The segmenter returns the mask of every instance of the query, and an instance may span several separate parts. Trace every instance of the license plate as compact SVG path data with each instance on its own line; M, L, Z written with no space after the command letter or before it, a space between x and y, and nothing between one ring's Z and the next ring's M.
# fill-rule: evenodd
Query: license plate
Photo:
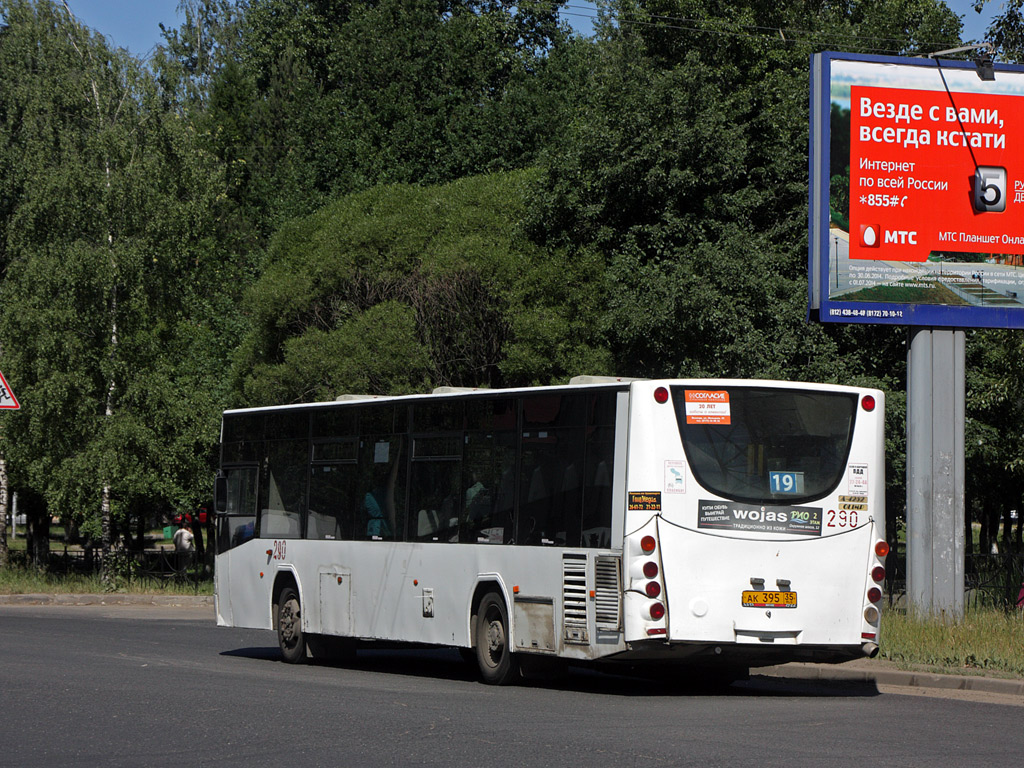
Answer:
M742 607L767 608L797 608L797 592L744 591L742 593Z

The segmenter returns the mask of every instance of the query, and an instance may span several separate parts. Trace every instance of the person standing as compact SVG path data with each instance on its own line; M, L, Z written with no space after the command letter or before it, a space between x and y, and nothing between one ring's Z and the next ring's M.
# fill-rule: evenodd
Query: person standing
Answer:
M190 566L194 550L194 534L192 533L190 525L186 523L173 535L173 541L178 560L178 566L180 570L184 570Z

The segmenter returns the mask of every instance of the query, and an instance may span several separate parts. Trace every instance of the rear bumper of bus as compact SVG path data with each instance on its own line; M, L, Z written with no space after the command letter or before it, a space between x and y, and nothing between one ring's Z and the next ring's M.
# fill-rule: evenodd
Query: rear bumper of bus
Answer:
M617 665L641 665L646 664L691 666L703 669L718 667L729 668L749 668L764 667L796 662L810 663L837 664L859 659L872 657L877 654L878 646L869 642L853 645L800 645L764 647L738 643L724 643L716 644L685 642L643 641L630 644L625 652L601 659L602 663Z

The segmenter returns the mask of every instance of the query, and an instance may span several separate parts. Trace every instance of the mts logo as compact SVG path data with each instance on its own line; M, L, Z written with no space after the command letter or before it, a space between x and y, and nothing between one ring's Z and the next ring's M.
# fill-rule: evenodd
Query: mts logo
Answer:
M860 226L860 246L870 248L878 248L881 244L912 245L917 245L917 231L901 230L888 230L882 231L877 224L870 224Z
M887 244L913 245L917 245L917 231L895 230L887 230L884 234L884 243Z

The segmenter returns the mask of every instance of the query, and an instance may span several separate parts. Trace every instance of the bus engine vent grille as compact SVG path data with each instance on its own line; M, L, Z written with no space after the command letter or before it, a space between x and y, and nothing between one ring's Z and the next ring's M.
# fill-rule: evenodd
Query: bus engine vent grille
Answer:
M621 590L620 586L621 562L619 557L599 556L595 559L595 584L596 624L599 629L618 631L621 627Z
M583 554L563 554L563 636L566 643L589 644L587 621L587 556Z

